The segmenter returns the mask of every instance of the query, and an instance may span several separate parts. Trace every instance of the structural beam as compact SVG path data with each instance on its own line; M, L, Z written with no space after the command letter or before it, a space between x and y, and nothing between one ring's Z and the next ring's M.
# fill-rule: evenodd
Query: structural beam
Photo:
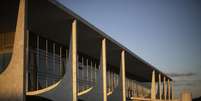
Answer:
M153 69L152 74L152 78L151 91L151 100L154 101L155 101L156 97L156 90L155 77L155 71Z
M101 75L101 81L100 79L101 87L101 93L100 97L101 95L101 100L99 101L107 101L107 82L105 81L107 81L106 77L107 77L106 73L107 75L106 67L107 65L106 60L107 62L106 57L106 40L104 37L102 40L101 55L101 65L100 63L101 67L100 69Z
M119 81L120 85L120 89L121 95L120 94L121 98L121 101L126 101L126 95L125 82L125 52L123 49L121 52L121 64L120 68L121 66L120 71L120 83Z

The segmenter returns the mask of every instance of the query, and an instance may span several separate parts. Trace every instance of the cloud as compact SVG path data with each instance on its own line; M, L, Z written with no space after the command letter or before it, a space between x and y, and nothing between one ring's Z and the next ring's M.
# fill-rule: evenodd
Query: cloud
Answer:
M175 85L176 87L181 86L185 87L190 86L194 86L196 84L190 83L185 82L187 83L177 83L179 82L175 83Z
M187 89L191 91L193 95L193 97L200 96L201 88L200 89L201 80L200 76L201 76L199 73L195 72L182 72L184 73L180 72L179 73L177 72L173 72L169 73L165 73L174 80L175 92L177 95L178 97L180 93L183 89Z
M195 76L197 74L195 73L190 72L188 73L166 73L168 76L173 77L186 77Z
M201 80L182 80L178 81L175 81L175 85L178 86L195 86L200 85L201 81Z

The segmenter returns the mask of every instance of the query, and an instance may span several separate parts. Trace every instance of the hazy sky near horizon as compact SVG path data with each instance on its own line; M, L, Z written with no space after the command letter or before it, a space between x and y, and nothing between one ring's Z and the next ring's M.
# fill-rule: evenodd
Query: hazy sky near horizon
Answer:
M79 15L94 25L98 28L105 32L110 36L121 43L146 61L153 65L163 72L170 74L176 82L175 89L179 91L184 88L189 89L193 92L193 97L201 96L201 34L201 0L58 0L68 8L72 10ZM173 73L177 75L172 76Z

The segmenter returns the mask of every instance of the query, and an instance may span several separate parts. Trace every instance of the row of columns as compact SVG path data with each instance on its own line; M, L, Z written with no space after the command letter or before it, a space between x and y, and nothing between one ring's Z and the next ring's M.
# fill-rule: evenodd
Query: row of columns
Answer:
M172 100L174 99L174 93L173 86L173 82L170 82L170 79L165 80L167 79L164 77L163 80L163 89L162 91L161 82L161 76L159 73L158 78L158 90L159 100ZM156 89L156 85L155 76L155 72L153 69L152 76L151 91L151 100L154 101L156 100L156 94L157 96ZM163 92L163 96L162 94ZM168 99L167 98L168 96Z
M70 67L72 68L68 68L69 72L68 72L70 77L69 78L69 85L67 88L69 92L68 100L71 101L76 101L78 100L77 97L78 92L77 87L77 71L78 61L77 56L78 58L77 51L77 20L74 19L72 23L72 30L70 44L69 57ZM102 39L101 48L101 69L100 67L101 78L100 82L101 84L100 89L101 87L101 95L100 95L102 99L100 100L105 101L107 101L107 93L106 72L107 61L106 60L106 38L104 38ZM20 0L18 16L17 29L16 33L21 32L22 35L24 39L26 38L25 35L26 35L24 31L25 31L26 27L25 24L25 18L26 0ZM121 88L120 86L121 91L122 101L126 101L125 92L125 52L123 49L121 52L121 61L120 78L121 78L119 82L120 82ZM24 88L21 92L25 93L25 89ZM23 61L25 60L21 59L19 59ZM20 66L18 67L22 67L24 66ZM24 54L24 51L20 51L23 52ZM24 99L24 97L21 98ZM23 62L18 62L21 63ZM23 85L22 88L24 85L23 83Z
M138 83L136 83L138 82L130 79L126 79L126 96L127 98L138 97L146 98L147 97L150 95L150 89L149 89Z
M77 97L77 69L76 71L78 61L77 60L77 20L73 20L72 25L72 32L70 46L70 56L69 58L71 63L70 64L71 70L70 68L71 76L71 87L69 87L69 91L72 91L71 96L69 100L73 101L77 101L78 100ZM100 82L100 89L102 89L98 92L100 92L100 101L107 101L107 68L106 49L107 51L106 45L107 41L106 38L103 38L101 41L101 55L100 60L101 58L100 67L100 73L101 77ZM121 52L121 59L120 64L121 62L120 71L120 78L119 82L120 86L120 101L126 101L125 84L125 52L123 49Z
M71 61L72 83L72 87L70 87L72 91L72 101L77 101L77 73L76 69L77 65L77 21L75 20L73 20L72 26L71 45L70 45L72 50L70 51L71 57L70 56ZM106 53L107 48L106 47L106 42L107 44L106 38L103 38L101 41L101 55L100 60L101 58L100 67L100 72L101 76L100 83L100 100L103 101L107 101L107 69L106 69L107 64ZM123 49L121 52L121 59L120 64L121 62L120 71L120 78L119 82L120 86L120 100L122 101L126 101L126 97L125 78L125 52ZM169 79L166 81L166 79L164 76L163 81L163 99L166 100L167 100L167 94L168 96L168 100L173 99L173 82L172 81L172 85L170 84L170 80ZM151 94L151 100L156 100L156 83L155 76L155 72L153 69L152 75ZM161 80L161 76L159 73L159 81L158 79L159 87L158 85L159 93L159 99L162 100L162 93ZM172 88L172 90L170 89Z
M71 76L69 80L70 80L70 87L67 88L70 93L69 101L77 101L77 67L78 63L77 54L77 20L73 20L72 25L72 29L70 47L70 53L69 57L70 61L70 72L69 72ZM102 101L107 101L107 94L106 71L107 62L106 59L106 38L104 38L102 39L101 48L101 69L100 67L101 79L100 81L101 85L101 95ZM19 10L17 24L16 34L17 36L21 36L24 39L25 39L26 35L24 31L25 31L26 27L25 18L25 7L26 9L25 1L27 0L20 0ZM121 56L120 77L120 85L121 99L119 100L123 101L126 101L125 88L125 52L123 49L121 52ZM155 75L155 71L153 71L152 78L151 98L152 100L156 99L156 94ZM170 100L170 82L168 79L168 97ZM19 67L24 67L22 61L26 61L24 60L26 59L20 59L21 61L17 61L17 63L21 63L20 66L16 66ZM25 57L23 56L24 50L23 52L24 47L20 48L19 47L21 54L20 52L21 57ZM20 82L22 86L17 88L23 88L24 84L24 79ZM25 89L21 89L20 93L25 93ZM166 89L164 89L164 96L166 100ZM166 88L165 78L164 76L164 88ZM24 75L25 74L21 73L23 75L20 75L19 78L24 78L20 76ZM25 40L21 40L20 43L24 43L23 42L21 42ZM22 100L24 99L23 97L19 100L23 99ZM23 45L19 44L21 45L19 46L25 46ZM160 94L161 97L162 94ZM25 68L20 68L23 69ZM23 71L25 70L20 70ZM173 95L172 98L173 100ZM160 92L161 93L161 89Z

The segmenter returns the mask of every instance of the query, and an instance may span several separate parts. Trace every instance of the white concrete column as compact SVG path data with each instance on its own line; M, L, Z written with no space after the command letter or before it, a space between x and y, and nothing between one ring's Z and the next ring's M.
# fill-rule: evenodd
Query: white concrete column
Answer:
M161 74L159 74L159 82L157 83L159 83L158 87L159 91L159 98L161 101L162 97L162 93L161 80Z
M71 89L72 87L71 93L72 91L71 99L69 100L73 101L77 101L77 21L75 20L73 20L72 24L72 28L71 43L71 49L72 49L70 54L72 55L70 57L71 59L70 63L71 61L71 87L72 85Z
M26 51L25 53L26 45L26 7L27 9L26 0L17 0L19 1L19 5L18 12L16 15L17 19L15 35L14 34L14 39L12 55L10 62L6 68L0 75L0 101L21 101L25 100L25 91L26 87L25 82L26 84L25 78L26 74L25 73L25 63L26 57L25 58ZM11 1L10 3L12 3ZM5 6L7 6L6 4Z
M171 91L170 86L170 80L168 78L168 100L170 100L170 89Z
M164 87L163 89L164 93L163 92L164 96L164 100L166 100L167 94L167 93L166 89L167 91L166 87L167 89L166 84L166 78L164 77L163 81L164 79L163 83Z
M155 101L154 100L156 99L156 90L155 77L155 71L153 70L152 74L152 78L151 91L151 100Z
M100 69L101 77L100 81L101 85L100 83L101 87L100 85L101 89L100 87L101 96L100 94L101 98L100 96L101 100L99 101L107 101L107 82L105 81L107 81L106 77L107 77L106 73L107 75L106 65L107 67L107 63L106 60L107 62L106 57L106 39L105 38L103 39L102 40L101 55L101 64L99 65L101 65Z
M121 98L121 101L126 101L126 95L125 82L125 52L123 49L121 52L121 60L120 73L120 84L121 96L120 94Z

